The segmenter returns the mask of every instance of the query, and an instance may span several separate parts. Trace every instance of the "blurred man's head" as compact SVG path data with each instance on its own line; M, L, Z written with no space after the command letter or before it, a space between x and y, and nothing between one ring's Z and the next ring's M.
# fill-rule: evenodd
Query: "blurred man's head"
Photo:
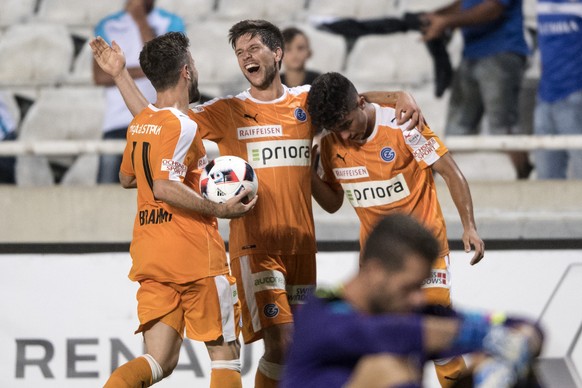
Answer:
M423 281L429 277L431 268L440 251L439 243L432 233L411 217L403 214L394 214L384 218L376 225L365 244L361 261L361 269L358 277L368 285L364 303L365 309L372 313L401 312L408 312L420 307L424 304L424 294L421 288Z
M244 20L233 25L229 32L229 41L234 49L240 68L244 75L251 85L259 89L265 89L270 86L275 78L278 74L283 56L283 48L284 46L282 34L278 27L267 21L263 20Z
M176 86L181 77L185 76L189 81L189 99L191 103L199 100L200 96L198 89L198 74L191 54L189 50L189 40L183 33L177 32L169 32L147 42L144 46L139 57L140 65L144 73L158 92L161 92Z

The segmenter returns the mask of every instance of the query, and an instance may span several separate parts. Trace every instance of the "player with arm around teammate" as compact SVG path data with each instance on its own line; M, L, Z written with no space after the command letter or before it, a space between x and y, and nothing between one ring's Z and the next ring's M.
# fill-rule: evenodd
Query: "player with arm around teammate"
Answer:
M351 82L339 73L325 73L313 83L308 100L308 110L314 124L328 131L321 139L320 159L323 169L323 179L313 171L312 184L314 197L323 209L333 213L341 207L345 195L353 206L360 220L360 242L362 246L376 222L383 216L396 212L412 215L429 228L439 240L441 248L440 254L429 277L425 280L424 287L429 302L447 307L451 305L450 292L449 251L444 218L438 201L433 171L437 172L444 178L460 216L464 230L462 238L467 252L473 245L475 252L470 264L476 264L483 258L484 245L476 230L471 197L468 184L444 145L424 122L411 129L396 124L396 114L393 106L370 103L360 96ZM447 387L464 366L462 358L435 361L440 383Z
M425 308L425 294L421 288L441 250L440 242L413 217L402 214L393 214L380 219L371 232L362 253L361 270L336 291L318 290L297 314L293 339L288 356L282 386L286 388L303 387L347 387L354 388L421 387L424 362L429 359L479 352L480 361L471 374L476 387L509 387L527 375L533 358L539 353L543 338L541 330L534 324L523 319L509 318L502 314L467 313L450 311L447 317L418 312Z
M213 203L201 197L197 190L201 170L208 161L197 126L187 115L188 104L199 97L196 68L188 48L189 42L183 34L171 32L156 38L146 44L140 54L140 63L146 75L156 89L158 100L141 111L129 125L126 146L119 176L123 188L137 188L138 211L135 220L130 252L133 262L129 278L140 283L137 294L139 325L137 332L143 332L146 353L117 368L105 384L106 388L149 386L170 375L177 364L184 331L189 338L205 342L212 362L211 387L241 387L238 333L239 335L240 309L235 290L235 279L230 275L223 241L218 232L216 216L227 218L240 217L255 206L256 198L245 205L241 202L244 192L224 204Z
M231 266L237 282L243 317L243 336L245 344L264 339L265 352L259 363L256 378L256 387L269 387L276 386L281 374L283 359L292 328L293 312L315 288L315 257L316 249L311 196L311 145L315 130L306 111L306 103L309 87L288 88L281 83L279 71L283 52L283 37L278 28L265 20L244 20L231 27L229 38L242 71L251 87L237 95L213 100L192 109L189 116L197 122L203 137L216 142L222 155L234 155L245 159L254 168L260 182L258 194L261 198L256 207L244 217L230 221L229 243ZM111 47L101 40L97 39L91 42L97 62L107 73L111 74L133 113L144 107L145 102L123 66L123 54L115 44ZM375 97L399 104L399 109L406 110L406 117L418 117L418 112L405 93L375 93Z

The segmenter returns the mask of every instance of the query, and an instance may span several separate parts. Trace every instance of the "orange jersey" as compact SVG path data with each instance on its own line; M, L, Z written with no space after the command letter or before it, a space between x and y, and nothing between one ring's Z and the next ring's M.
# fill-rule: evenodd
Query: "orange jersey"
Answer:
M337 134L329 133L321 139L321 160L325 181L337 188L341 185L346 197L354 208L360 220L360 244L364 243L372 229L382 216L395 212L410 214L432 230L441 243L441 257L449 254L445 223L437 197L436 187L430 166L448 151L440 139L426 125L420 133L416 128L410 131L405 130L405 125L399 128L396 124L395 111L392 107L374 105L376 112L376 123L372 133L363 145L345 142Z
M191 110L190 117L198 123L203 138L216 142L221 155L235 155L248 161L255 171L259 180L258 201L254 209L241 218L231 220L229 244L231 257L260 253L283 254L306 254L315 253L316 249L312 211L310 165L310 157L313 132L306 110L306 100L309 87L285 88L284 94L276 100L267 102L259 101L251 97L247 90L236 96L212 100Z
M162 180L178 181L199 192L198 186L201 170L208 162L205 150L196 123L189 119L187 115L173 108L159 109L150 104L146 109L139 113L129 125L127 135L127 142L120 171L127 176L136 176L137 188L137 214L135 219L133 237L130 250L133 262L129 277L133 280L151 279L160 282L184 283L229 272L224 244L218 231L216 219L169 205L153 197L153 181Z

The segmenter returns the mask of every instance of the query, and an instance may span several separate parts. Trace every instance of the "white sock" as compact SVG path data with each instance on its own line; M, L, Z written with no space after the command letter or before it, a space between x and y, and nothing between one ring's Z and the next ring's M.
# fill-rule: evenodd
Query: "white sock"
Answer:
M279 381L281 377L283 369L283 365L274 363L267 361L263 358L260 358L258 368L260 372L272 380Z
M233 360L217 360L211 361L211 368L214 369L227 369L236 371L240 373L241 371L241 363L240 359L235 359Z
M154 357L148 354L145 354L140 357L144 357L148 362L152 371L152 384L154 384L162 380L164 376L163 375L163 371L161 367L158 362L154 359Z

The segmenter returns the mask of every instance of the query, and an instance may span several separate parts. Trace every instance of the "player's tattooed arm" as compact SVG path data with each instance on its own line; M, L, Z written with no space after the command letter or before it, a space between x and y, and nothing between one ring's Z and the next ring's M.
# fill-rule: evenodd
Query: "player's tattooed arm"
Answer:
M368 102L383 104L394 105L396 110L397 124L402 125L409 121L407 129L412 129L417 126L420 128L419 123L425 123L424 118L420 109L412 95L410 93L403 91L395 91L391 92L381 91L370 91L362 94Z
M140 91L127 68L124 54L120 46L114 40L111 46L104 40L100 37L96 37L90 41L90 45L93 52L94 60L94 67L98 67L114 79L115 84L120 91L128 108L134 116L143 110L148 104L147 100Z
M312 196L323 209L329 213L335 213L343 204L344 193L341 187L337 190L331 187L327 182L323 181L319 175L318 170L320 155L318 151L318 145L314 145L312 148L311 159L311 174Z
M463 227L463 233L462 238L465 252L469 252L472 245L474 248L474 255L471 261L471 265L477 264L484 256L484 241L478 236L474 215L472 199L468 184L464 176L452 157L450 153L446 153L438 161L433 164L432 168L443 177L459 214Z

